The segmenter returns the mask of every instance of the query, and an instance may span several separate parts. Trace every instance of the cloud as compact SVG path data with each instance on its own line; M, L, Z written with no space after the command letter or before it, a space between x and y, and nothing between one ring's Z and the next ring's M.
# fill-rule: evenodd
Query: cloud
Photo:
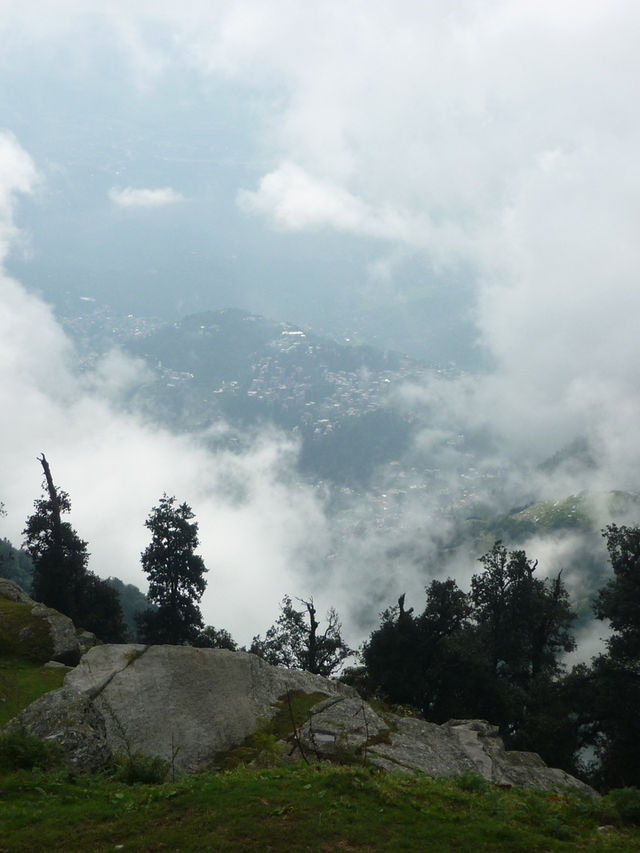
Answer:
M14 224L13 211L13 201L15 194L24 194L32 192L39 180L37 171L33 162L27 153L22 149L13 135L6 131L0 131L0 264L4 263L10 248L18 239L19 233Z
M275 431L247 437L240 452L210 449L211 439L225 427L219 424L211 434L177 436L126 411L121 402L128 389L146 380L146 368L117 352L108 353L90 372L76 372L77 357L51 309L0 270L0 406L5 415L0 422L0 497L7 509L2 534L18 545L25 520L39 494L42 477L36 457L44 451L51 464L55 482L69 492L72 502L71 522L90 545L90 567L102 577L112 575L146 588L138 557L149 539L143 522L164 491L190 503L200 524L201 552L209 569L209 586L202 603L205 621L228 628L242 643L271 624L283 593L297 593L301 577L327 549L328 537L322 499L296 475L297 443ZM12 137L0 137L0 239L7 244L12 240L14 198L34 185L36 173L29 158Z
M157 189L127 187L123 188L114 187L109 192L109 198L116 206L127 208L154 208L167 206L186 200L183 195L170 187L156 188Z
M252 111L253 176L236 189L241 210L295 233L333 230L344 238L362 237L381 241L384 254L414 252L430 285L447 286L447 268L463 269L473 288L472 310L478 336L491 355L494 368L473 378L409 388L395 404L408 407L423 426L416 452L427 458L438 452L453 478L466 452L455 445L456 434L490 431L494 439L484 470L501 465L505 493L521 495L589 487L637 489L640 461L636 432L640 417L639 269L640 117L632 108L640 69L640 6L627 0L556 3L549 0L491 0L485 3L418 2L414 0L302 4L287 0L192 3L64 3L64 15L14 6L1 24L13 63L34 55L24 44L62 44L78 52L99 21L130 67L142 93L177 64L198 74L205 89L238 93L263 106ZM4 353L22 378L32 420L38 421L38 401L63 418L48 390L59 375L59 398L73 400L78 391L65 361L66 342L44 307L13 284L6 284ZM282 470L291 472L296 451L272 436L260 451L258 445L245 457L220 457L209 473L210 483L222 484L220 469L254 460L262 476L246 490L256 511L268 511L266 496L272 486L287 530L298 531L291 490L278 479ZM103 393L85 388L71 408L89 436L94 428L79 416L93 408L124 440L103 442L115 454L132 429L131 445L149 465L147 445L164 461L172 439L161 433L154 438L138 421L113 419L97 408ZM589 439L598 468L551 479L535 473L535 464L579 434ZM294 561L299 533L277 544L277 533L225 502L219 510L229 529L246 522L255 544L263 537L269 545L267 563L278 578L276 544ZM5 136L4 160L14 193L33 186L35 171L27 155ZM375 560L387 536L366 527L368 533L352 545L366 567L395 565L392 558ZM402 264L372 266L371 286L403 293ZM10 206L0 190L0 249L5 255L16 236ZM38 347L31 354L18 344L35 323L57 357L47 361ZM175 191L126 189L112 201L132 204L138 192L151 205ZM317 499L304 491L308 517L326 531ZM405 540L419 537L419 523L410 521ZM102 371L127 377L114 362ZM198 442L180 448L190 460ZM335 577L349 564L338 556ZM138 506L157 498L150 488ZM413 570L408 558L399 574Z

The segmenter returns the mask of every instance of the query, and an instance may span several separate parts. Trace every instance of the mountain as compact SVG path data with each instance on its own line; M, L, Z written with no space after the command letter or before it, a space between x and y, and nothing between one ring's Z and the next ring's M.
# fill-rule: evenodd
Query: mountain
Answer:
M290 323L270 320L238 309L225 309L192 315L172 324L118 317L101 309L65 321L87 360L116 343L131 355L143 360L151 372L152 380L135 390L134 406L172 428L183 430L205 428L220 418L241 428L269 422L300 437L302 447L300 461L302 470L312 477L347 484L367 484L377 466L399 459L409 446L412 434L412 422L389 405L390 395L403 381L416 380L431 370L427 366L396 352L337 342Z

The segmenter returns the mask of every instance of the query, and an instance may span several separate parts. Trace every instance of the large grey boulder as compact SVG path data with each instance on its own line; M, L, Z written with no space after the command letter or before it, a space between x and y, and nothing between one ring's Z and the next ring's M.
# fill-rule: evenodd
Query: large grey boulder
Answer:
M274 716L283 697L290 691L354 697L355 691L345 685L303 672L274 667L247 653L179 646L149 646L127 644L95 646L84 656L79 665L67 675L62 690L47 694L20 714L10 725L22 725L42 736L60 740L66 748L70 765L81 767L91 743L106 761L111 754L138 753L157 756L173 761L175 769L188 772L198 771L211 765L219 755L239 745L259 727L260 721ZM72 698L75 709L82 703L98 715L94 719L85 714L87 725L76 743L61 739L58 717L47 729L48 707L56 707Z
M559 770L548 768L537 755L506 751L494 727L482 721L453 721L441 726L421 720L378 713L349 686L307 673L271 666L249 653L175 646L127 645L98 645L84 655L79 665L67 675L63 689L43 696L11 722L9 726L24 726L42 737L53 738L64 745L70 765L80 769L101 767L116 753L138 753L166 758L178 771L194 772L215 764L221 755L240 745L283 707L284 698L291 692L313 694L316 701L305 724L291 733L286 753L309 760L365 760L387 771L423 772L432 776L453 776L470 770L497 784L532 786L548 789L567 785L588 790L582 783Z

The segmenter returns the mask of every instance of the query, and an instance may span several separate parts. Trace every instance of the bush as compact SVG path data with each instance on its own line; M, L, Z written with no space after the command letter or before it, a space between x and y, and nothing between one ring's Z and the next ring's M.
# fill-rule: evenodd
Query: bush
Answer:
M134 754L127 756L123 756L116 760L116 767L115 778L128 785L139 784L161 784L166 780L170 767L169 762L157 756L147 756L139 754Z
M36 768L46 770L62 764L63 758L63 749L58 743L42 740L23 729L18 729L0 735L0 771L9 772L24 769L30 770Z
M455 777L455 782L459 788L467 793L485 793L489 787L489 784L483 776L475 771L468 770Z
M640 824L640 789L633 787L625 787L627 788L614 789L610 791L606 798L612 805L617 815L623 823L636 825Z

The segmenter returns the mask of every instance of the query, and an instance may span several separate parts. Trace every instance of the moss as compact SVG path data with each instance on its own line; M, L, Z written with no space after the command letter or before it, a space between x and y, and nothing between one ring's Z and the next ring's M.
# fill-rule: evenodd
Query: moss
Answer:
M32 615L32 609L33 605L22 602L15 602L0 597L0 649L5 652L21 655L42 662L48 661L53 653L53 646L50 635L49 626L45 619Z
M290 691L279 698L275 708L275 714L271 719L259 719L257 730L249 736L238 746L216 756L216 765L225 770L233 769L242 764L250 764L264 766L273 766L281 762L284 751L284 743L293 739L294 733L308 720L311 709L320 702L328 698L327 694L317 692L308 694L302 691Z

